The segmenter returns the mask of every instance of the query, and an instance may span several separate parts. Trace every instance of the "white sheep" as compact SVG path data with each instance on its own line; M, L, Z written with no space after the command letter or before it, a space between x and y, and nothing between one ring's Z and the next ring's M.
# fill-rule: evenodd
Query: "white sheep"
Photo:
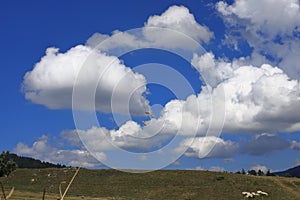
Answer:
M246 198L253 198L253 194L249 192L242 192L243 196L244 194Z
M257 193L258 194L266 196L268 196L268 193L258 190Z
M254 196L260 196L260 194L258 193L252 192L250 193Z

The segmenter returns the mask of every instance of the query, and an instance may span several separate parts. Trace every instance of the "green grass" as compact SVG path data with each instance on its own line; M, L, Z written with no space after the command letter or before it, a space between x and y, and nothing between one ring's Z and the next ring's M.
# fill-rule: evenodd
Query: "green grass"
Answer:
M300 179L292 178L270 177L257 177L235 174L200 171L186 171L182 170L166 171L157 171L149 173L136 174L121 172L114 170L93 170L81 169L78 175L74 181L67 195L67 199L81 199L81 196L90 197L106 199L113 198L117 199L144 200L146 199L151 200L195 200L199 199L210 200L228 200L243 199L241 192L246 191L254 191L261 190L269 193L270 197L264 197L264 199L281 200L293 200L300 199ZM11 199L18 199L16 194L30 195L34 197L26 199L41 199L44 187L49 195L46 199L56 199L59 195L58 187L61 182L66 181L67 183L63 185L63 191L76 169L65 169L19 169L12 173L8 178L0 178L0 180L8 191L14 185L16 192ZM254 199L263 199L261 196Z

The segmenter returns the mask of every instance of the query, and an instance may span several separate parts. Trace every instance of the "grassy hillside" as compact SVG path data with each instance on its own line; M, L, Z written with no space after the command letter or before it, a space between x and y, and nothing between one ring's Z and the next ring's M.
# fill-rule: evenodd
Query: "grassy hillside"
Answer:
M289 200L293 200L300 199L300 179L294 178L272 177L256 177L244 175L201 171L158 171L142 174L134 174L121 172L113 170L92 170L82 169L79 173L70 189L66 199L81 199L84 195L86 199L111 199L162 200L181 200L211 199L226 200L243 199L241 192L246 191L254 191L261 190L270 193L269 197L256 197L256 199ZM64 181L68 182L74 173L75 169L64 168L66 169L19 169L12 173L10 177L0 179L7 190L14 185L16 190L11 199L41 199L44 187L48 195L45 199L56 199L59 195L58 188L60 183ZM62 185L66 187L67 183Z

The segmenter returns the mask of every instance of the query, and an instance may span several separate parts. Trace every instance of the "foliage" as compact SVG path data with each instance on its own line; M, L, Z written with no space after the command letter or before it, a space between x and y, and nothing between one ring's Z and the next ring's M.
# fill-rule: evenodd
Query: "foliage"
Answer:
M47 162L43 162L39 160L27 157L19 156L15 154L10 154L9 156L17 163L19 168L62 168L67 166L59 164L54 164Z
M289 173L286 173L282 176L287 177L291 177L293 176Z
M241 174L246 174L245 170L246 169L242 168Z
M275 174L270 172L270 171L269 169L266 173L266 176L275 176Z
M257 174L257 172L256 171L252 169L253 170L249 170L248 173L248 174L256 176Z
M7 151L3 151L0 156L0 177L5 176L7 176L16 169L17 165L16 164L13 160L8 158L9 152Z
M264 176L265 175L263 171L259 169L257 173L258 176Z
M0 156L0 177L3 176L7 176L13 171L17 168L63 168L67 167L65 165L49 163L50 162L45 162L32 158L20 156L17 155L9 152L10 151L3 151Z
M12 160L16 163L18 168L62 168L66 167L65 165L49 163L50 162L45 162L32 158L22 156L18 156L18 155L12 153L8 153L7 155L7 159Z

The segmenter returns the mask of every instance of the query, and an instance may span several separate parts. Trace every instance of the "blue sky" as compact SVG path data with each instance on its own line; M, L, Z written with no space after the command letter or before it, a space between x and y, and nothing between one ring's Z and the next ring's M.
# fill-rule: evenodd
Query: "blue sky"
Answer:
M140 163L142 168L151 162L160 163L153 168L165 167L175 169L200 169L236 171L242 169L257 168L279 170L300 164L300 141L299 137L300 125L300 116L297 111L300 105L300 68L299 64L300 40L300 18L299 1L293 0L267 1L258 1L252 4L245 0L225 1L153 1L148 2L136 1L111 1L107 2L89 1L48 1L44 2L28 1L4 1L0 2L1 49L2 73L1 82L2 92L1 133L4 139L0 140L1 149L53 162L90 167L104 167L89 154L87 149L106 165L132 167ZM75 125L72 111L81 110L90 117L91 110L85 108L87 102L78 100L78 106L72 110L72 94L75 75L80 67L93 70L91 75L82 73L82 77L77 78L79 97L84 96L90 90L83 90L79 87L93 88L89 84L98 78L97 71L117 56L117 51L124 51L137 48L137 50L127 52L119 57L97 84L94 104L99 127L76 130L81 122ZM174 158L152 157L148 153L167 144L171 144L170 150L176 151ZM108 147L103 134L111 141L130 154L124 165L114 161L121 160L122 154ZM213 114L220 117L213 118L218 123L211 126L214 131L222 124L221 136L217 132L206 134ZM213 113L208 102L211 97L222 106ZM136 156L140 159L135 164L132 160L130 152L147 152ZM156 120L144 114L149 110L155 114ZM177 134L181 140L174 144L170 142ZM274 10L272 16L265 12L266 8ZM155 134L146 141L138 138ZM185 59L179 56L180 52L189 56ZM83 138L85 145L80 142L78 134ZM105 38L107 43L97 46ZM170 85L159 85L160 80ZM123 114L128 107L130 115ZM196 40L197 48L191 46ZM112 109L109 104L115 101ZM127 106L125 98L130 100ZM82 61L81 67L76 65Z

